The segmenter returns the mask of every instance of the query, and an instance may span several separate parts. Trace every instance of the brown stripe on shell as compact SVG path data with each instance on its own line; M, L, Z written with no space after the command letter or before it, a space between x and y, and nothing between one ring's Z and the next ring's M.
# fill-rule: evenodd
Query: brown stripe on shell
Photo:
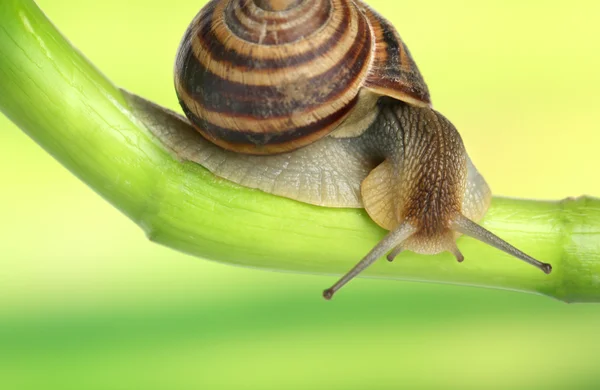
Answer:
M353 2L346 0L313 0L331 2L338 8L332 13L324 5L327 15L323 27L292 44L270 45L259 45L234 36L226 25L220 13L230 3L213 1L197 16L180 48L176 65L176 88L182 106L197 128L215 143L229 149L249 153L267 153L290 150L308 144L334 130L356 104L357 96L369 71L374 51L369 23Z
M277 133L256 133L251 131L231 130L216 126L200 118L190 111L184 103L180 102L186 115L194 125L198 132L210 141L228 150L250 154L272 154L288 152L309 144L321 138L329 133L342 122L356 103L357 96L354 101L328 116L315 123L306 126Z
M252 45L256 50L247 55L239 53L224 46L213 33L208 22L197 26L202 29L198 32L192 31L191 48L196 58L208 70L222 78L248 85L271 85L288 83L299 77L312 77L324 72L330 68L336 66L340 56L349 51L357 39L363 39L361 34L362 30L367 28L364 20L356 18L356 12L352 13L351 9L346 9L342 15L335 21L327 39L317 46L317 41L310 51L295 52L293 47L283 46L279 56L272 58L260 58L259 53L265 48ZM199 21L210 20L211 15L207 15ZM343 22L346 18L352 22L348 23Z
M236 6L235 2L230 3L225 9L223 21L225 25L234 35L247 42L263 45L280 45L292 43L304 38L308 35L313 34L325 26L331 15L331 3L328 1L320 1L315 5L298 14L291 15L287 18L276 21L269 21L262 18L258 18L256 14L251 17L247 16L248 11L248 7L242 7ZM261 10L260 14L266 13Z
M372 69L366 82L365 86L377 93L395 98L417 106L432 106L428 88L416 64L406 46L393 26L384 18L370 7L359 0L357 2L368 18L374 33L376 42L376 51Z
M270 13L260 12L260 17L256 12L252 12L251 6L241 6L249 0L237 0L237 6L234 4L227 8L227 12L233 12L237 20L244 26L249 29L256 28L256 26L264 26L268 31L288 28L296 24L301 23L308 17L313 16L319 7L316 6L320 0L308 0L292 10L294 12L284 12ZM227 19L227 15L224 17Z
M251 2L254 0L237 0L237 7L245 17L251 19L256 22L261 23L265 22L278 24L297 19L298 15L302 16L308 13L323 0L307 0L286 11L280 12L270 12L259 9L258 10L256 5Z
M202 25L195 26L199 32L210 30L214 39L218 40L226 50L235 52L242 56L251 56L252 58L264 60L274 60L291 55L298 55L302 53L307 53L317 47L319 47L328 40L332 32L342 27L344 23L348 23L348 9L352 14L358 12L355 5L349 0L320 0L321 1L332 1L332 11L323 26L309 35L305 35L302 39L292 43L275 45L258 45L235 36L226 24L223 17L212 17L211 26L207 27ZM212 15L219 15L219 12L225 12L225 8L228 2L218 3L206 11ZM193 46L198 44L194 41ZM194 36L195 40L199 36Z
M249 85L228 80L212 73L196 60L195 56L190 56L180 64L177 72L176 87L182 101L198 115L217 125L234 129L254 126L256 132L268 132L291 126L304 126L311 118L320 118L326 116L333 110L338 110L353 99L361 85L362 76L367 72L370 49L366 22L359 31L359 39L353 40L354 44L342 59L324 73L303 79L298 77L286 84L267 86Z
M254 0L254 2L257 6L266 11L285 11L291 8L297 7L303 0Z

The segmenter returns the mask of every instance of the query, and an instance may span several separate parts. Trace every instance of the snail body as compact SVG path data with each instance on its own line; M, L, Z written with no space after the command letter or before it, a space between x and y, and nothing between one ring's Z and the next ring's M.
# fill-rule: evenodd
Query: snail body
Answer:
M218 176L245 186L319 206L365 208L372 220L390 232L355 267L323 294L328 299L347 282L387 252L389 261L405 249L428 255L449 251L461 262L463 258L455 243L460 234L467 234L507 252L549 273L552 266L533 259L478 225L489 206L492 193L468 156L459 133L449 120L432 108L428 89L407 47L391 24L360 0L211 0L195 17L180 44L175 67L175 88L186 119L134 95L126 94L139 116L158 139L181 159L199 163Z

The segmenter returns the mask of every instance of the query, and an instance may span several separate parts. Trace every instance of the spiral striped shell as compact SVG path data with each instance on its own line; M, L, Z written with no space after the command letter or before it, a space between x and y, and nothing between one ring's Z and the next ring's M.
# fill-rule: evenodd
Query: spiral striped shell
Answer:
M202 9L189 26L179 48L175 69L175 86L180 103L187 117L204 137L225 149L252 154L270 154L290 151L311 143L330 133L345 119L355 106L362 88L367 88L378 94L391 96L418 105L430 105L428 89L406 47L390 24L363 3L355 0L212 0Z

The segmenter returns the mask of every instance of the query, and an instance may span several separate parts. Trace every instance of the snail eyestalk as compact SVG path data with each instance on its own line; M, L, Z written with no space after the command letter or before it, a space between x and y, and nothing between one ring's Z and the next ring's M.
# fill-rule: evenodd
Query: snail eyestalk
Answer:
M513 246L479 225L467 218L461 215L452 222L452 228L458 232L469 236L503 251L538 268L547 274L550 274L552 270L552 266L550 264L541 262L524 253Z
M464 260L464 256L460 251L456 245L450 251L456 258L459 263L462 263Z
M396 257L404 250L403 246L401 244L397 246L387 255L387 259L389 262L393 262Z
M395 229L389 232L367 255L336 283L331 288L324 290L323 294L324 298L328 300L332 298L334 293L372 264L392 248L399 248L401 243L411 236L416 230L414 227L407 223L403 223Z

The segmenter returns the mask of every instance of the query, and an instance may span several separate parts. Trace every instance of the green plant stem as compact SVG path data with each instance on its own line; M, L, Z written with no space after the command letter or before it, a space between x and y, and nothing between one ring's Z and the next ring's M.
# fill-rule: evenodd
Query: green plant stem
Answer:
M151 240L194 255L218 261L262 268L314 273L341 274L350 269L385 233L371 221L363 210L320 208L241 187L214 176L199 165L177 161L160 146L134 116L118 89L84 58L55 28L31 0L5 0L0 3L0 110L56 159L145 230ZM381 260L364 273L371 277L448 283L506 289L543 294L569 302L600 301L600 199L583 197L555 202L495 198L484 222L485 226L521 249L554 266L553 274L547 275L493 248L464 237L457 242L467 260L459 265L450 255L425 256L403 253L392 265Z

